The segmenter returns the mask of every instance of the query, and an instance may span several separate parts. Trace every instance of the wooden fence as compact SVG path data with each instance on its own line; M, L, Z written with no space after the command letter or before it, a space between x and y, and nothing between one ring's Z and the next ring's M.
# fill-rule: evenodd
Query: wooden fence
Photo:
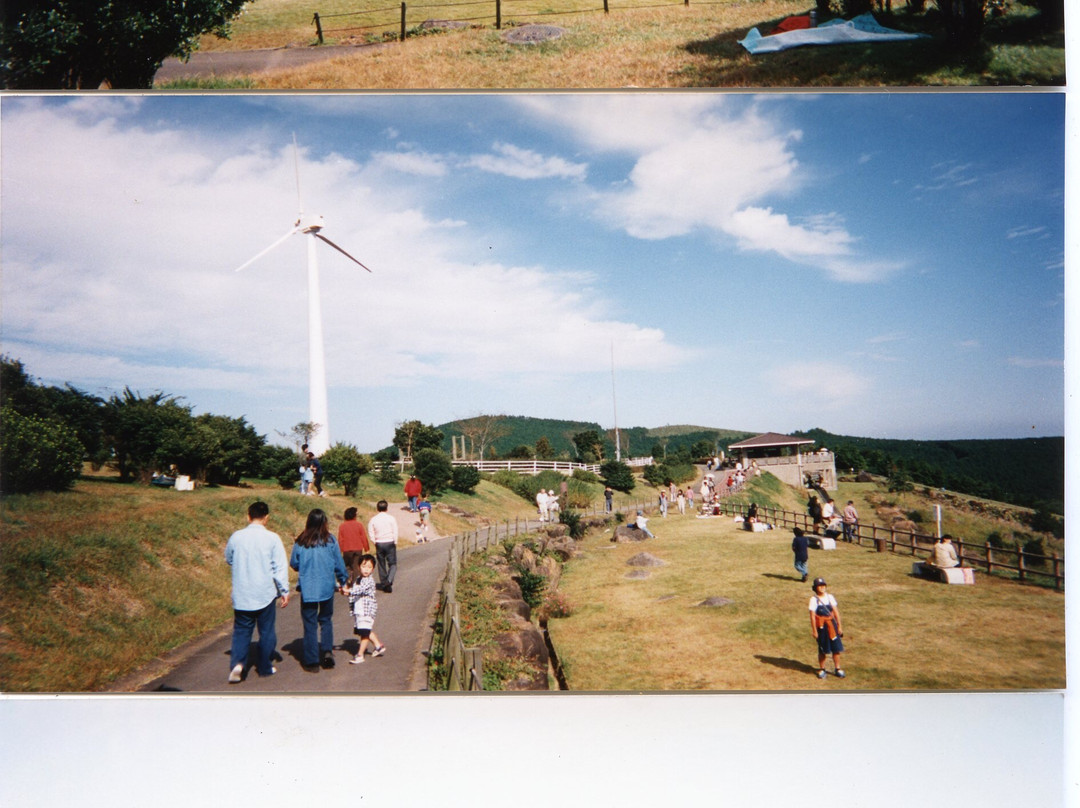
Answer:
M324 34L348 34L365 31L397 31L397 38L401 41L406 40L410 10L424 12L413 16L414 25L434 18L428 12L433 9L455 9L465 7L486 6L490 11L474 16L438 17L438 21L457 23L493 23L496 29L502 29L504 8L526 0L466 0L465 2L421 3L410 6L405 2L392 6L361 11L332 14L315 13L312 22L315 27L319 44L324 44ZM603 0L602 6L562 10L548 10L536 12L512 12L514 19L601 12L608 13L612 10L630 10L682 6L688 7L691 0L678 0L661 3L627 3L617 5L610 0ZM339 18L365 18L363 23L331 28L325 27L324 22ZM694 0L695 5L721 5L730 4L731 0Z
M450 544L446 571L440 593L438 611L429 649L429 659L441 652L446 688L451 691L483 690L482 650L478 648L466 646L463 639L456 593L458 578L463 561L471 554L488 549L507 538L536 532L546 524L538 520L517 518L449 537ZM655 505L624 496L619 502L619 510L639 509L649 512ZM575 509L578 513L594 515L604 512L604 508L595 503L585 509ZM431 679L429 668L429 687Z
M988 543L966 542L952 538L961 565L983 570L988 573L1014 576L1019 582L1043 585L1049 582L1059 591L1063 591L1065 584L1065 561L1056 552L1048 556L1026 552L1020 548L995 547ZM878 552L890 552L913 556L929 552L936 540L933 536L894 529L877 525L860 523L855 532L855 544L875 547ZM779 527L800 527L809 534L813 532L813 522L808 514L790 512L768 507L759 507L758 519ZM720 512L727 515L745 515L746 505L727 502L719 505Z

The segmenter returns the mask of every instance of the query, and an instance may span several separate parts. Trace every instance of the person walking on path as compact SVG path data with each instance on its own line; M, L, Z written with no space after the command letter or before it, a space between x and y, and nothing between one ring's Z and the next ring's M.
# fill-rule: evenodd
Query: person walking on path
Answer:
M609 486L605 486L604 492L605 506L605 513L612 513L613 509L613 489Z
M379 575L379 582L375 588L390 594L396 575L397 563L396 545L398 538L398 525L396 520L388 511L388 504L385 500L381 500L376 504L377 512L368 523L368 536L375 544Z
M808 579L808 540L800 527L793 528L794 538L791 545L794 555L794 567L801 576L801 581L804 582Z
M417 512L418 505L418 501L422 493L422 483L414 474L409 477L404 486L404 492L407 498L409 511L413 513Z
M349 593L350 607L354 622L354 634L360 637L358 653L350 660L350 664L360 664L364 662L364 656L369 644L373 645L373 656L378 657L385 653L386 649L374 632L374 622L377 611L376 589L373 575L377 560L369 554L361 556L359 564L359 575L351 586Z
M827 656L832 655L836 677L843 678L847 675L840 665L840 660L844 647L842 642L843 630L836 598L827 592L827 584L823 578L816 578L813 583L814 594L809 601L810 620L812 633L818 645L819 679L826 679L825 665Z
M854 504L850 499L843 510L842 516L843 532L844 541L851 542L856 538L859 516Z
M229 683L239 683L242 679L253 631L258 630L258 656L256 669L260 676L270 676L277 673L271 662L276 653L275 604L280 595L282 609L288 605L289 597L288 567L284 547L279 536L267 529L269 507L265 502L257 501L248 506L248 526L233 533L228 540L224 552L226 562L231 567L234 620L230 658Z
M546 490L541 488L536 496L536 501L538 509L540 522L548 522L548 517L549 499Z
M680 515L685 515L686 511L686 497L681 487L677 492L676 497L677 505Z
M344 513L344 520L339 528L338 539L344 562L349 575L348 586L351 586L359 574L358 564L362 555L372 552L366 531L362 522L357 519L357 507L348 507Z
M333 652L333 599L336 588L345 594L348 575L336 537L330 533L325 512L314 508L308 515L305 530L295 539L289 565L299 573L299 588L301 595L301 615L303 626L302 666L309 672L318 672L320 663L326 669L335 667Z
M666 490L661 490L659 493L659 509L662 518L666 518L668 510L668 495Z
M686 489L686 495L687 505L692 512L694 509L694 489L692 485L688 485Z

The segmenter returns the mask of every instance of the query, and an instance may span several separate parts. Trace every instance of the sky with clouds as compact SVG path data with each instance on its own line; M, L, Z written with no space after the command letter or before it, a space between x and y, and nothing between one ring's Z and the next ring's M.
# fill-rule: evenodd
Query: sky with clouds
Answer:
M6 97L0 100L2 348L41 380L106 396L123 389L179 395L197 411L244 417L270 438L307 418L306 240L295 236L238 274L233 270L290 230L297 215L297 173L303 209L326 217L324 234L374 270L367 273L324 245L319 254L330 398L330 437L371 451L390 444L395 422L416 418L435 424L484 412L614 423L612 363L620 427L682 424L778 433L818 427L843 434L903 438L982 438L1064 434L1064 97L1061 93L715 94L619 94Z

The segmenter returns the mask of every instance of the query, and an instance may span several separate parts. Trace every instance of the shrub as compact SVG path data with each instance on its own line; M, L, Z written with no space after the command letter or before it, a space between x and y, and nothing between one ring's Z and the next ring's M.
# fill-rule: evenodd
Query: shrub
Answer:
M25 493L44 490L61 491L71 488L80 475L84 450L76 432L59 420L22 415L5 406L0 412L0 431L4 437L0 454L0 488L6 493Z
M600 476L604 483L614 489L625 493L631 491L635 484L633 472L627 464L616 460L608 460L600 466Z
M353 445L337 443L324 453L319 459L323 469L324 476L329 482L341 485L344 489L346 496L353 496L356 491L360 476L371 471L373 467L373 462L370 456L361 454Z
M587 483L600 483L600 479L599 476L585 469L578 468L574 470L571 476L572 479Z
M449 455L438 449L425 448L416 452L414 456L414 463L415 473L422 483L425 494L429 496L434 496L447 487L453 476L453 466Z
M1046 552L1042 537L1033 537L1029 536L1023 544L1022 549L1025 566L1029 568L1044 568L1048 565L1044 557Z
M539 575L524 569L519 569L519 574L516 579L520 586L522 592L522 596L526 603L533 609L537 608L541 605L544 591L547 584L547 580L543 575Z
M299 458L296 451L283 446L266 446L262 451L261 467L260 476L265 479L275 479L283 490L291 490L299 478Z
M582 521L580 512L568 509L560 512L559 521L568 527L568 531L571 538L577 540L582 538L585 533L585 526Z
M907 519L916 523L922 523L926 521L926 515L921 511L917 509L913 509L905 512Z
M473 493L481 478L480 472L476 467L466 465L453 467L450 485L452 489L458 492L468 494Z
M990 545L991 547L1000 549L1006 547L1005 542L999 531L993 531L986 536L986 543Z
M573 606L569 599L560 591L556 590L545 593L540 609L540 615L543 619L571 617L573 611Z
M396 484L400 483L400 473L397 466L392 459L386 459L379 462L377 477L379 482L385 484Z
M517 493L521 479L521 475L507 469L501 469L491 474L489 479L494 483Z

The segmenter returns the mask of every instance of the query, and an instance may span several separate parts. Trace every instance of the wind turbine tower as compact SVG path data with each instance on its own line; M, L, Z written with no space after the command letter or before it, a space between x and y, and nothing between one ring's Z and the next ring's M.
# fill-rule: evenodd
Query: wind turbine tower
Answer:
M281 238L237 268L237 272L246 268L296 234L307 235L307 283L309 360L309 421L317 426L309 441L309 449L318 457L330 447L327 383L318 260L318 241L324 242L367 271L371 270L341 247L320 233L325 226L323 216L304 214L300 190L298 150L294 134L294 154L299 214L294 226Z

